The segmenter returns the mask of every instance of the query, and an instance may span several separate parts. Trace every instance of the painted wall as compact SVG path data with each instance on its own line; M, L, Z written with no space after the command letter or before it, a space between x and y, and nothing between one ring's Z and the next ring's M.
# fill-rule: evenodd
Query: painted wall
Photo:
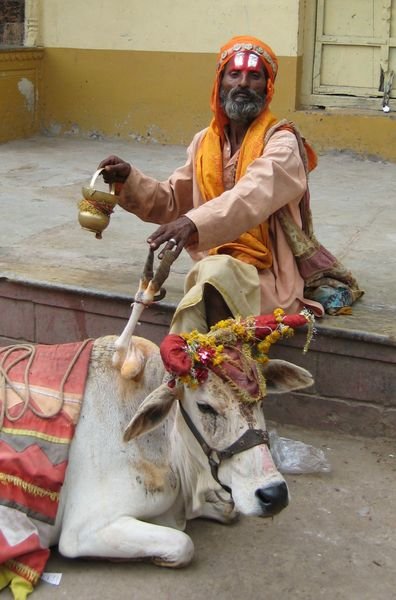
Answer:
M298 20L300 0L215 0L160 0L144 2L140 0L68 0L41 0L41 15L38 42L48 48L66 48L124 50L175 53L216 53L220 45L233 36L247 33L266 40L282 56L297 56L297 44Z
M119 136L123 138L153 140L164 143L188 143L195 132L207 125L210 118L209 101L219 47L232 36L248 32L272 45L282 65L274 107L283 112L295 104L299 10L300 0L266 1L266 12L261 0L248 0L243 3L233 0L203 1L159 0L155 4L129 0L86 2L82 4L79 0L42 0L38 43L45 47L43 126L48 133L90 136Z
M286 117L295 121L318 150L347 149L396 161L396 121L392 113L388 115L340 110L299 110L300 85L304 61L304 36L309 36L304 18L305 0L265 0L263 9L263 0L199 0L158 0L152 3L135 0L26 0L27 22L30 42L44 47L41 84L41 67L24 75L18 67L13 76L3 60L0 64L0 116L8 115L0 121L0 141L30 135L39 130L53 135L102 136L166 143L187 144L196 131L206 126L210 119L209 101L215 68L216 55L220 46L232 36L245 33L257 36L271 45L279 57L279 72L272 109L279 117ZM27 83L22 93L18 86L20 76L33 82L35 103L33 113L27 100ZM18 109L10 114L13 105Z
M40 94L42 75L43 50L32 50L24 49L4 51L0 49L0 142L31 136L38 132L40 125Z

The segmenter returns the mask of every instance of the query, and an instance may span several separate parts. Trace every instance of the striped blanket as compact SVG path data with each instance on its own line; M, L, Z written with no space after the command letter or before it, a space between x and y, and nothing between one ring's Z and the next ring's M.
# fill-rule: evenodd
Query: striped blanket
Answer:
M16 346L0 348L0 590L9 584L15 599L22 600L30 593L42 574L50 552L49 547L54 528L60 493L67 466L69 448L79 416L93 341L88 339L84 342L58 345Z

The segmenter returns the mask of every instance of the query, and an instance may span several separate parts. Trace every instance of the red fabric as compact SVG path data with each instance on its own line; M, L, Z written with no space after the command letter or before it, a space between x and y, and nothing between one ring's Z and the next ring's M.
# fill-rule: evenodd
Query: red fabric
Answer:
M285 315L282 320L282 323L293 328L293 329L304 326L308 323L308 319L303 315L299 314L294 314L292 315Z
M93 341L83 343L48 346L38 345L28 375L30 392L28 405L22 415L24 404L9 387L6 391L6 406L12 398L17 404L7 408L7 413L0 434L0 503L13 511L9 524L3 522L0 534L0 564L4 562L7 568L35 584L44 569L50 552L40 538L35 522L41 521L50 525L54 524L67 465L69 446L73 437L84 391ZM27 364L27 358L13 367L8 369L16 358L27 355L26 350L22 350L16 346L3 362L3 368L13 382L23 383ZM64 386L65 402L60 408L60 387L69 366L80 349L82 349ZM13 518L16 524L18 543L7 541L14 539ZM6 356L9 348L3 348L0 352L0 358ZM53 414L52 418L41 418L41 414ZM32 528L36 530L36 534L31 534ZM24 398L27 390L22 390ZM12 417L21 416L14 421ZM35 414L32 408L40 413Z
M263 315L255 317L255 336L260 339L265 338L269 333L277 328L279 324L273 315ZM285 325L289 326L294 329L303 326L307 324L307 319L304 315L298 314L292 315L284 315L281 322Z
M10 546L0 530L0 564L5 563L8 569L28 580L31 584L36 585L41 574L44 570L50 555L50 550L46 548L42 548L38 535L32 534L22 542L13 546Z
M65 460L58 464L53 464L39 444L38 440L32 440L32 444L23 451L15 450L9 441L10 436L6 435L0 442L0 472L9 475L9 481L4 485L0 485L0 504L17 505L27 514L33 514L45 522L54 522L58 506L58 497L63 483L67 465L68 443L65 447ZM12 483L12 477L46 490L49 495L43 496L28 493L16 483ZM69 421L69 441L73 438L75 427ZM6 420L5 426L8 430L16 428ZM29 423L29 419L25 419L23 426L17 429L22 430ZM30 425L34 427L35 418L30 420ZM58 417L62 420L62 414ZM50 499L51 494L54 499Z
M82 342L57 345L37 345L35 358L29 373L29 382L33 385L40 385L56 392L59 390L61 381L73 357L81 345ZM65 392L74 393L81 393L82 374L86 373L90 357L90 352L93 342L91 341L87 347L87 351L80 356L68 379L64 388ZM26 364L26 362L22 361L14 366L9 373L10 378L14 381L23 383ZM12 355L6 360L5 367L18 358L26 354L26 350L19 350L17 346ZM8 348L3 348L0 353L6 350Z
M256 364L252 360L248 366L237 348L229 347L225 347L224 352L227 357L225 361L218 366L212 366L211 370L225 381L230 380L236 385L238 389L243 390L252 398L256 398L260 394L259 381Z
M170 334L165 337L160 346L160 353L165 367L168 372L181 376L189 374L193 365L190 357L187 353L187 345L184 339L180 336L176 334Z

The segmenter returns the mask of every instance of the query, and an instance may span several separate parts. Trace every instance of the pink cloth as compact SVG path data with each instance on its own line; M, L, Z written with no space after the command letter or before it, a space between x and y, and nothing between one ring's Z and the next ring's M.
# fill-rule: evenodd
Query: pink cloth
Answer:
M323 307L318 303L303 297L304 282L298 270L297 265L276 215L278 209L287 205L295 221L301 226L299 203L306 189L307 179L295 136L290 131L282 130L274 133L266 145L262 156L252 162L244 176L233 186L236 156L231 158L230 145L226 143L223 150L224 180L227 190L217 198L204 202L198 187L195 170L195 156L204 131L197 133L187 151L187 163L175 171L167 181L159 182L145 175L133 167L121 194L120 205L145 221L160 224L167 223L184 214L196 225L198 233L198 243L187 249L195 262L206 256L210 248L235 240L241 233L269 219L273 266L259 272L261 291L261 313L269 313L278 306L290 313L299 311L305 306L310 306L318 317L323 315Z

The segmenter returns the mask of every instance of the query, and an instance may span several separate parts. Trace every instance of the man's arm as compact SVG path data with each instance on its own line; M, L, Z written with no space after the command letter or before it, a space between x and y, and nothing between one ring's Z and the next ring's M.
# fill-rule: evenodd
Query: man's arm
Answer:
M118 204L127 211L133 213L144 221L160 224L169 223L192 208L192 158L190 149L187 150L187 160L185 165L175 170L168 180L161 182L146 175L138 169L117 156L111 156L105 159L100 163L99 168L103 168L103 178L108 184L115 183L121 188L117 192L119 199Z

